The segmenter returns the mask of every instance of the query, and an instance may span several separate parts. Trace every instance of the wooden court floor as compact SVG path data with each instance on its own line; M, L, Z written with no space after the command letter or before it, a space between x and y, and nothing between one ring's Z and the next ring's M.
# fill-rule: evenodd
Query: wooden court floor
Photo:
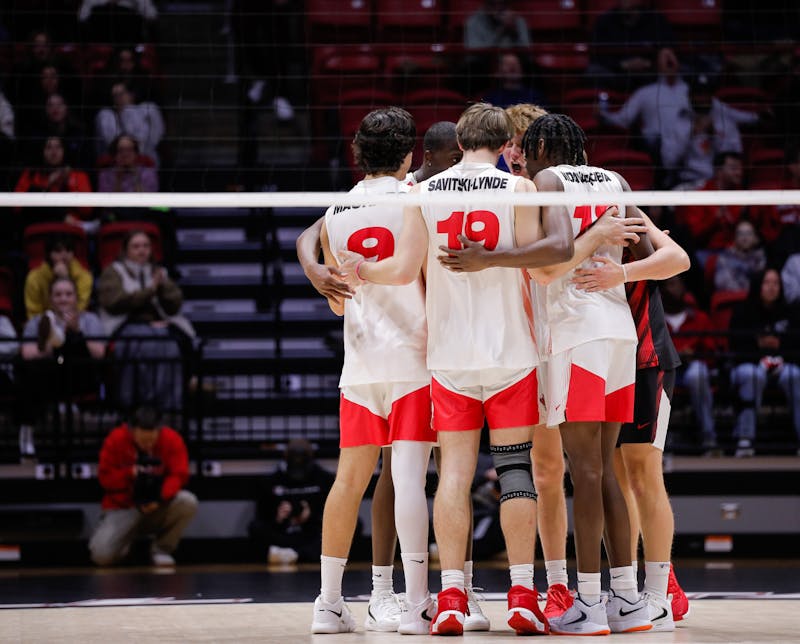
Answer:
M429 641L427 636L402 636L395 633L364 632L361 628L356 633L335 635L310 635L308 631L312 607L310 603L241 603L231 604L79 607L38 609L12 609L0 611L0 643L60 643L99 644L135 642L139 643L230 642L235 643L286 644L309 642L330 642L334 644L391 644L397 642ZM724 600L700 599L693 602L691 616L672 633L650 633L613 635L600 641L663 643L714 642L725 643L766 642L800 642L800 600ZM504 623L505 605L500 601L487 601L482 606L494 625L490 633L465 633L464 642L509 642L517 637ZM366 612L366 602L351 602L350 607L361 624ZM559 642L586 642L586 637L560 637Z

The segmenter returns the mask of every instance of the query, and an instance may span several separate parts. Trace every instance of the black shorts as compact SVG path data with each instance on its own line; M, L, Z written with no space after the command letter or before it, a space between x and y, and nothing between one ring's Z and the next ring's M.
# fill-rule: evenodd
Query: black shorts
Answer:
M675 369L670 369L665 371L657 367L636 370L634 414L633 422L623 424L621 430L617 445L628 443L651 443L656 447L663 450L669 419L671 402L675 384Z

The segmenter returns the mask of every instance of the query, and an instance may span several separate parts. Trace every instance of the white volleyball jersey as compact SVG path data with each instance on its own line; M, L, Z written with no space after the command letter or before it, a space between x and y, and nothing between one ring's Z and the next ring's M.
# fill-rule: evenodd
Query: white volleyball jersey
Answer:
M443 268L436 258L443 253L438 247L460 248L459 234L483 243L488 249L508 249L516 246L514 206L472 205L470 196L513 192L519 178L496 169L494 165L462 162L420 184L421 193L447 193L452 196L451 205L426 205L421 208L428 231L429 242L427 266L428 367L432 370L474 370L494 368L522 369L535 367L538 362L532 327L529 287L522 270L509 268L491 268L477 272L455 273Z
M572 281L574 269L547 285L534 284L534 305L537 342L547 354L556 354L592 340L603 339L629 339L636 342L637 335L623 285L597 292L578 290ZM626 208L618 204L613 196L623 190L618 178L614 173L598 167L561 165L549 168L561 179L566 193L574 195L575 201L567 207L571 218L574 238L578 237L603 214L609 206L617 205L622 217ZM590 206L582 204L582 196L599 192L609 192L608 205ZM602 245L592 255L606 256L621 264L622 247ZM579 266L590 267L597 265L588 258Z
M410 284L399 286L364 284L357 289L352 299L345 300L344 313L344 344L345 354L340 386L390 382L425 381L431 378L425 363L427 339L425 311L425 291L422 279L418 278ZM330 207L324 217L331 249L334 255L343 249L361 253L369 261L376 261L393 255L403 224L403 208L400 204L387 206ZM378 195L407 192L409 187L391 176L360 181L349 193L353 194Z
M415 176L413 172L409 172L406 176L404 182L405 180L406 185L410 186L414 186L418 183Z

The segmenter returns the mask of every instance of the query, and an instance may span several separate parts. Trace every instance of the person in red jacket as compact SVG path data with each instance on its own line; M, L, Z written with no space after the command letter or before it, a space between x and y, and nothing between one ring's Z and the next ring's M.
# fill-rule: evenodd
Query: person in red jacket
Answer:
M176 431L161 424L159 411L152 407L143 406L136 409L129 423L114 428L105 439L100 454L98 472L99 481L105 492L102 502L103 514L89 544L92 560L99 566L111 565L124 558L134 540L151 534L154 538L151 548L152 564L159 566L173 566L175 562L172 555L186 527L196 513L198 502L193 493L183 489L189 478L188 455L184 441Z

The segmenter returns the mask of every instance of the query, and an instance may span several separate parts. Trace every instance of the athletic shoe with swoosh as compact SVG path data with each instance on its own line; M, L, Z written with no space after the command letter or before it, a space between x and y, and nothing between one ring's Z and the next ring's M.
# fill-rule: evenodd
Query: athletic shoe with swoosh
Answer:
M367 631L390 632L396 632L400 624L401 608L401 604L396 594L390 590L384 591L373 591L369 601L367 614L364 625Z
M481 591L483 588L473 587L467 587L466 592L468 603L468 612L465 618L464 631L490 631L490 620L483 612L479 602L483 597L478 595L475 591Z
M606 604L608 623L612 633L625 633L647 631L653 629L653 624L650 619L649 603L643 598L638 596L636 602L631 602L611 591Z
M406 635L425 635L429 634L432 621L436 614L436 603L430 595L422 602L414 606L409 605L407 599L403 602L398 633Z
M543 614L538 603L538 593L535 589L529 589L519 584L511 587L508 593L508 602L507 623L518 635L547 634L550 630L547 618Z
M562 615L549 620L551 634L562 635L599 636L611 634L608 622L605 605L601 600L592 605L587 605L579 595L574 598L573 605L566 611Z
M463 635L465 618L469 611L466 592L455 588L449 588L440 592L437 597L437 612L430 626L430 635Z
M352 632L356 630L356 623L342 597L336 603L329 603L324 601L321 595L316 598L314 605L314 613L311 628L312 634L330 634Z
M669 598L665 597L660 597L648 592L642 592L642 598L648 602L650 619L653 625L652 632L670 632L675 630L675 626L673 618L671 602Z
M546 603L543 613L548 620L561 615L573 605L573 596L565 584L553 584L548 588Z

